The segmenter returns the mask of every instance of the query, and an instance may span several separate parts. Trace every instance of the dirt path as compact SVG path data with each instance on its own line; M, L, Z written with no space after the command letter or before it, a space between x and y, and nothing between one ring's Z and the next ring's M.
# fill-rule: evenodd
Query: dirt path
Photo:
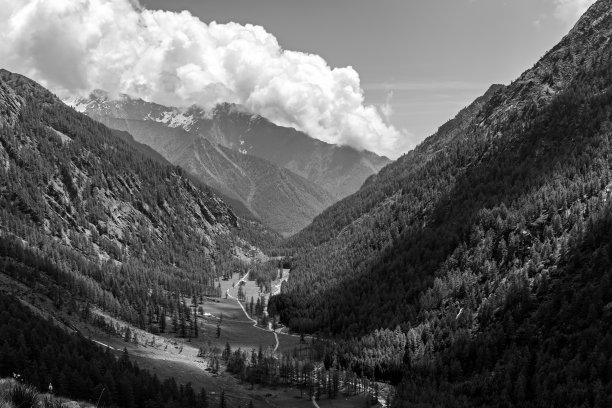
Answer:
M247 318L253 323L253 327L263 331L270 332L274 335L275 339L275 346L272 352L276 352L279 346L279 341L277 333L268 327L268 329L257 326L257 320L251 318L242 304L239 300L230 293L230 287L226 291L226 296L236 301L240 307ZM235 284L239 286L241 282L246 282L246 279L251 271L247 271L247 273Z

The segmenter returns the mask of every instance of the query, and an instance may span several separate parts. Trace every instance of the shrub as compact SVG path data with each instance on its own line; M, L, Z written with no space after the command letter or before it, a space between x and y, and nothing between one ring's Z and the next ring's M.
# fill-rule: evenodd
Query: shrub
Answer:
M61 408L62 404L61 400L59 400L50 396L47 396L41 399L41 407L44 408Z
M38 393L33 387L19 383L15 383L12 388L8 392L8 400L17 407L22 408L33 408L37 407Z

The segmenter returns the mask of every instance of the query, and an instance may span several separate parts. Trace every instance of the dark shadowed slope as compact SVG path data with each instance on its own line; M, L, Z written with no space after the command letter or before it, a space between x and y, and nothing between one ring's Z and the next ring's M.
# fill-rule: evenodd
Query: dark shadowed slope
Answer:
M608 241L610 187L612 183L612 0L596 2L569 35L512 84L492 90L420 146L370 179L359 192L328 209L292 241L296 251L291 278L269 306L295 329L335 334L342 339L336 351L345 365L351 363L369 374L397 380L398 373L405 372L402 398L424 406L535 406L546 401L570 401L570 406L594 406L595 395L609 399L609 374L586 372L592 358L610 361L612 349L588 349L605 343L612 323L605 315L610 303ZM395 354L381 354L374 328L394 329L399 324L406 336L388 334L397 347L406 349L402 365ZM582 308L591 318L584 326L572 320L569 311ZM588 290L601 281L593 306L585 305ZM553 326L539 333L536 326L546 321L548 315L556 320ZM520 352L537 341L539 345L531 355ZM594 337L582 345L579 339L590 330ZM579 265L590 257L598 260L581 270ZM558 309L567 306L569 313L555 314ZM553 377L563 367L564 377Z

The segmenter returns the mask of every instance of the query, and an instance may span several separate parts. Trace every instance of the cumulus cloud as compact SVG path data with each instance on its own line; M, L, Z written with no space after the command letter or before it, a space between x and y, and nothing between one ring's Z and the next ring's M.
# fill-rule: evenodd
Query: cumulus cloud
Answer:
M555 5L555 9L554 13L556 18L564 22L569 25L573 25L579 18L596 0L554 0Z
M5 67L32 77L62 95L81 95L99 87L113 94L124 93L166 105L185 106L196 104L208 109L221 102L238 103L280 125L295 127L318 139L332 143L349 145L394 157L407 149L408 138L384 120L375 106L365 104L358 73L351 67L332 68L319 55L283 50L275 37L260 26L253 25L205 23L186 11L179 13L144 9L132 0L0 0L0 60Z

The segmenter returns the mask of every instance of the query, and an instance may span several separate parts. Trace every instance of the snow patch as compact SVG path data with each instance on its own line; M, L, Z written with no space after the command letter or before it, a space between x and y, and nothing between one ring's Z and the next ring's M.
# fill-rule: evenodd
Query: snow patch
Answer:
M82 113L86 111L88 106L88 101L85 99L78 97L69 97L63 101L66 105L71 107L78 112Z
M164 124L170 127L175 128L182 128L188 131L195 122L193 115L187 115L184 113L177 110L171 110L169 111L165 111L161 117L155 118L149 114L144 120L153 120Z

